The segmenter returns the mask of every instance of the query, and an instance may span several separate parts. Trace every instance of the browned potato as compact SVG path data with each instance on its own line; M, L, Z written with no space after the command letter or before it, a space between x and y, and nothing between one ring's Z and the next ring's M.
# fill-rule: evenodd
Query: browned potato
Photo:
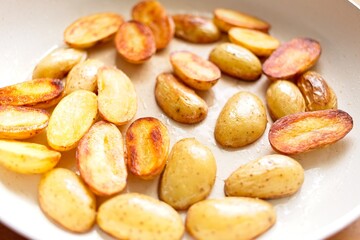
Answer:
M170 61L173 67L175 73L184 83L193 88L199 90L207 90L216 84L221 76L221 73L219 68L211 62L208 61L202 58L197 55L187 51L177 51L170 54Z
M27 174L37 174L44 173L55 167L60 159L61 155L60 153L52 150L41 144L22 142L10 140L0 140L0 164L10 170L18 173Z
M167 15L166 11L162 5L158 1L154 0L144 0L146 1L141 1L134 6L132 10L132 17L133 19L142 23L146 25L150 28L154 35L156 44L156 49L160 50L164 48L169 44L173 37L175 32L175 28L173 20L170 16Z
M158 119L150 117L140 118L133 122L127 130L126 135L127 164L129 171L133 174L144 179L152 179L162 172L166 163L170 142L168 131L165 125L161 123Z
M267 75L269 79L291 79L297 75L302 73L312 67L316 63L320 56L321 52L321 48L320 43L312 39L308 38L295 38L290 41L280 45L263 64L263 72Z
M184 40L195 43L210 43L215 42L219 40L221 36L221 34L219 30L213 22L212 20L205 17L189 14L177 14L172 16L175 24L175 36Z
M335 93L331 87L327 83L323 77L319 73L312 71L308 71L300 76L297 80L297 85L304 97L307 111L311 111L331 109L337 109L337 98Z
M0 105L0 138L13 139L24 139L32 137L38 134L46 128L48 124L49 118L49 113L44 110L27 107Z
M269 133L269 140L272 147L277 151L284 154L295 154L304 152L323 147L336 142L346 136L346 134L350 132L353 126L353 119L349 114L341 110L318 110L320 111L306 112L289 115L278 120L271 126Z
M79 143L76 152L77 164L81 177L94 193L101 196L109 196L118 193L124 189L126 185L127 174L124 156L124 149L122 135L116 126L110 123L101 121L96 123L95 123L83 137Z
M37 79L23 82L13 85L0 88L0 105L12 105L16 106L29 105L34 105L55 99L61 95L64 89L64 86L62 81L58 79L42 78L44 79Z
M100 114L102 118L117 125L123 125L127 123L135 116L137 109L137 96L134 85L125 73L118 69L114 67L101 67L98 72L98 105Z
M241 12L229 9L218 8L214 10L214 22L221 31L227 32L233 27L238 27L252 29L261 31L266 32L268 32L270 28L270 25L266 22L255 17Z
M135 21L130 21L122 24L119 29L115 37L115 43L117 51L125 60L131 63L142 63L150 58L156 51L156 46L154 36L150 28L142 23Z
M95 44L105 42L111 39L118 30L123 21L123 17L115 13L107 12L105 13L99 13L83 17L78 19L69 26L66 29L64 33L64 39L66 43L70 46L77 48L88 48L94 46Z
M170 73L161 73L157 78L155 89L155 96L157 103L167 116L178 122L183 123L191 124L200 122L205 119L207 115L208 109L206 102L196 94L193 90L182 83L173 75Z

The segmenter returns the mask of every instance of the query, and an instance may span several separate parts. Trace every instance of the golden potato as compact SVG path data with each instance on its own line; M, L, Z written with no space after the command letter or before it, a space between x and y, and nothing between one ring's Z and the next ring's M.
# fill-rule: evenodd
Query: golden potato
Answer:
M36 66L33 72L33 79L42 78L53 78L60 79L66 76L71 69L77 64L85 60L88 54L84 51L70 48L59 48L51 52L42 59Z
M82 17L78 19L65 29L64 38L65 43L72 47L79 48L88 48L93 46L96 44L105 42L110 40L115 34L118 30L120 26L124 21L122 17L118 14L109 12L103 13L98 13Z
M260 199L241 197L227 197L220 199L210 199L199 202L190 207L187 214L186 221L186 229L196 240L217 240L221 239L232 240L249 240L254 239L269 229L276 222L276 212L272 205Z
M57 164L60 159L61 155L60 153L52 150L41 144L22 142L10 140L0 140L0 164L10 170L18 173L27 174L38 174L46 172L53 168Z
M110 123L101 121L94 124L82 138L78 145L76 153L77 164L81 177L84 181L96 195L107 196L118 193L124 189L126 185L127 173L124 157L124 149L122 135L116 126Z
M145 239L149 240L153 239L180 240L184 232L184 227L179 214L175 210L165 203L146 195L135 193L125 193L112 198L103 203L99 208L97 218L97 223L102 230L118 239Z
M48 144L54 149L60 151L66 151L75 148L80 140L95 121L97 117L97 110L98 106L97 102L97 98L94 93L84 90L78 90L63 98L55 108L50 118L47 130L47 136Z
M125 73L118 69L114 67L101 67L98 72L98 105L100 114L102 118L117 125L123 125L128 123L135 115L137 111L137 96L134 85Z
M131 173L143 179L152 179L162 172L166 163L169 150L170 140L168 131L165 125L157 119L152 117L139 118L131 124L126 133L127 166Z
M86 187L77 175L68 169L60 168L56 168L51 171L43 175L40 181L38 189L38 199L41 210L51 219L58 224L68 230L79 233L85 232L91 229L96 219L96 200L94 196Z
M177 51L170 54L170 61L174 70L175 74L186 84L191 87L198 90L207 90L216 84L221 76L221 73L219 68L211 62L204 59L197 55L187 51Z
M155 38L150 28L144 24L136 21L130 21L122 24L119 29L115 37L115 43L117 51L126 61L136 64L141 63L149 59L155 54L156 50Z
M208 109L206 102L196 94L193 90L182 83L173 75L170 73L162 73L157 77L155 89L155 96L157 103L167 116L178 122L183 123L191 124L200 122L205 119L207 115Z

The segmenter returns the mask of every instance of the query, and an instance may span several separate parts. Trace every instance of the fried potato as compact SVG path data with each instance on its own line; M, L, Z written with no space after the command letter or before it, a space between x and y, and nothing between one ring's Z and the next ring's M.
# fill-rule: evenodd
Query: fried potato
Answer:
M170 54L170 61L173 67L175 73L184 83L193 88L199 90L207 90L216 84L221 76L221 73L219 68L211 62L204 59L197 55L187 51L177 51Z
M97 110L98 106L97 102L97 98L94 93L84 90L78 90L63 98L55 108L50 118L47 130L47 136L48 144L54 149L60 151L66 151L75 148L80 140L95 121L97 117Z
M155 89L155 97L158 105L164 112L168 116L177 122L189 124L196 123L200 122L205 119L207 115L208 109L206 102L196 94L193 90L182 83L173 75L170 73L162 73L157 77Z
M66 76L71 69L77 64L85 60L88 54L84 51L70 48L59 48L51 52L42 59L36 66L33 72L33 79L42 78L52 78L61 79Z
M130 172L135 175L143 179L152 179L162 172L166 163L169 150L170 140L167 128L162 122L155 118L148 117L138 119L131 124L126 133L127 165Z
M94 196L86 187L79 177L70 170L62 168L56 168L51 171L43 175L40 181L38 189L38 199L41 210L52 220L66 229L74 232L81 233L90 230L94 223L96 218L96 200Z
M137 96L134 85L125 73L118 69L113 67L101 67L98 72L98 105L100 114L102 118L117 125L123 125L128 123L135 115L137 111Z
M0 140L0 164L10 170L18 173L27 174L40 174L46 172L55 167L61 157L60 153L52 150L41 144L22 142L10 140Z
M315 65L320 56L321 52L321 48L320 43L312 39L308 38L295 38L290 41L282 44L278 47L264 63L262 68L264 73L270 79L291 79L300 74L304 72L310 68Z
M64 41L70 46L77 48L90 48L96 44L105 42L111 40L114 35L118 30L121 24L124 22L123 17L115 13L107 12L103 13L98 13L82 17L78 19L69 26L66 29L64 33Z
M155 55L156 49L155 38L150 28L144 24L136 21L130 21L122 24L119 29L115 37L115 43L117 51L126 61L137 64L142 63L147 60L151 58L154 53Z

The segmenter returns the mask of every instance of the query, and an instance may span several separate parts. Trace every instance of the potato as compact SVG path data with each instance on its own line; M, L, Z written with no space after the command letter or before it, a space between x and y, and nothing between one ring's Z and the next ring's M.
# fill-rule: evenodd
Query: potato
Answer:
M155 239L180 240L184 232L184 227L179 214L167 204L149 196L137 193L125 193L112 198L103 203L99 208L97 218L97 223L102 230L118 239L144 239L148 240Z
M300 91L297 86L293 83L287 80L278 80L270 84L267 90L266 95L266 99L270 115L274 121L284 116L299 112L305 112L305 101Z
M269 79L291 79L300 74L304 72L310 68L316 63L320 56L321 52L321 48L320 43L312 39L308 38L295 38L280 45L263 64L263 71Z
M247 240L254 239L269 229L276 222L276 213L273 207L265 201L258 199L242 197L228 197L220 199L210 199L199 202L190 207L187 214L186 221L186 229L196 240L216 240L220 239L233 240Z
M61 154L58 152L51 150L45 146L40 144L23 142L16 141L10 140L0 140L0 164L10 170L18 173L27 174L38 174L46 172L53 168L58 162L60 160Z
M171 152L160 183L159 194L160 199L167 203L177 210L184 210L190 207L191 205L204 199L209 195L215 182L216 174L216 162L211 150L193 138L187 138L179 141L174 145Z
M152 179L162 172L166 163L169 150L170 140L168 131L165 125L157 119L152 117L139 118L131 124L126 133L127 166L131 173L143 179Z
M135 115L137 111L137 96L134 85L125 73L118 69L114 67L101 67L98 72L98 104L100 114L102 118L117 125L123 125L128 123Z
M349 114L341 110L321 110L317 111L298 113L286 116L278 120L271 126L268 137L270 143L274 150L284 154L296 154L327 146L327 145L335 143L347 135L353 127L353 119Z
M60 168L56 168L51 171L43 175L40 181L38 189L38 199L40 207L47 216L61 226L70 231L81 233L90 230L94 223L96 218L96 201L94 196L86 187L77 175L68 169Z
M251 197L255 198L270 199L279 198L289 196L297 192L303 183L304 179L304 170L298 162L287 156L276 154L267 155L255 160L249 162L241 166L228 177L225 182L225 194L228 196Z
M154 0L144 0L146 1L141 1L134 6L132 10L132 19L138 21L148 26L154 34L156 46L156 49L159 50L163 49L169 44L173 37L175 32L175 28L173 20L170 16L168 16L164 7L158 1Z
M219 29L225 32L227 32L233 27L238 27L257 30L264 32L268 32L270 28L270 25L266 22L256 17L243 13L234 10L221 8L218 8L213 11L214 17L214 22Z
M249 81L253 81L259 79L262 73L261 64L260 60L251 52L247 49L232 43L222 43L215 47L210 53L209 60L219 67L223 72L228 74L239 79Z
M219 68L211 62L204 59L197 55L187 51L176 51L171 53L170 58L171 63L175 73L183 82L189 86L194 89L201 90L208 90L217 83L221 75Z
M104 63L98 60L94 59L88 59L81 63L80 63L73 67L66 78L65 93L67 95L72 92L78 90L85 90L93 92L97 92L97 73L100 67L104 66Z
M230 42L237 44L246 48L255 54L255 55L263 57L267 57L271 55L271 53L279 47L280 43L277 39L267 34L260 31L256 30L241 28L234 27L229 30L228 34Z
M243 147L255 141L262 136L266 128L267 121L266 110L261 100L255 95L249 92L241 91L231 97L227 102L221 111L217 120L214 133L216 141L221 145L225 147Z
M157 103L167 116L178 122L183 123L189 124L196 123L200 122L205 119L207 115L208 109L206 102L201 98L190 88L180 82L175 76L170 73L162 73L157 77L155 89L155 96Z
M95 123L83 137L78 145L76 153L77 165L82 179L96 195L107 196L118 193L124 189L126 185L127 173L124 157L124 149L122 135L116 126L110 123L102 121Z
M60 151L66 151L75 148L80 140L95 121L97 117L97 98L94 93L84 90L78 90L63 98L55 108L50 118L47 130L47 136L48 144L54 149Z
M77 64L85 60L88 54L84 51L70 48L59 48L51 52L47 55L38 63L33 72L33 79L42 78L53 78L60 79L66 76L71 69Z
M154 55L156 51L156 47L154 35L149 27L139 22L135 21L130 21L122 24L119 29L115 37L115 43L117 51L126 61L137 64L142 63L149 59Z
M304 97L306 105L306 110L311 111L331 109L337 109L337 98L335 93L331 87L327 83L323 77L319 73L312 71L308 71L300 76L297 80L297 85Z
M47 102L57 98L62 95L64 88L63 82L58 79L42 78L44 79L37 79L23 82L1 88L0 89L0 105L11 105L15 106L34 105Z
M109 12L103 13L98 13L82 17L78 19L65 29L64 38L65 43L72 47L79 48L90 48L96 44L105 42L111 40L112 38L118 30L120 26L124 21L122 17L118 14Z
M49 118L49 113L44 110L37 109L28 107L24 107L5 105L0 105L0 138L11 139L24 139L32 137L38 134L46 128L48 124Z
M221 36L221 34L219 30L213 22L212 20L205 17L189 14L177 14L172 16L175 24L175 36L184 40L194 43L210 43L215 42L219 40Z

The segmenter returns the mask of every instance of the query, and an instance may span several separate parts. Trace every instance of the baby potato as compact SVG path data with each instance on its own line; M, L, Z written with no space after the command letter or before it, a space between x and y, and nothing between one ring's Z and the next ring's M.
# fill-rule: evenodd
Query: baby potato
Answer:
M276 154L271 154L249 162L241 166L228 177L225 182L225 194L228 196L251 197L255 198L270 199L279 198L289 196L297 192L303 183L304 179L304 170L300 164L295 160L287 156Z
M51 171L43 175L38 186L38 199L41 210L52 220L64 228L73 232L81 233L90 230L94 223L96 218L96 200L94 196L86 187L79 177L70 170L62 168L56 168Z
M269 79L291 79L300 74L304 72L310 68L316 63L320 56L321 52L321 48L320 43L312 39L308 38L295 38L280 45L263 64L263 71Z
M266 22L256 17L243 13L234 10L221 8L218 8L213 11L214 17L214 22L219 29L225 32L227 32L233 27L238 27L257 30L264 32L268 32L270 28L270 25Z
M12 171L23 174L38 174L46 172L53 168L57 164L60 159L61 155L60 153L52 150L41 144L22 142L10 140L0 140L0 164Z
M266 99L269 110L270 115L274 121L284 116L299 112L305 112L305 101L298 87L293 83L287 80L278 80L270 84L267 90L266 95Z
M120 26L124 21L122 17L118 14L109 12L103 13L98 13L82 17L78 19L65 29L64 38L66 44L75 48L90 48L96 44L105 42L110 40L115 34L118 30Z
M101 67L98 72L98 105L100 114L102 118L117 125L123 125L128 123L135 115L137 111L137 96L134 85L125 73L118 69L114 67Z
M146 195L135 193L125 193L112 198L103 203L99 208L97 218L97 223L102 230L118 239L138 239L155 240L159 239L174 240L180 240L184 232L184 227L179 214L175 210L165 203Z
M155 96L157 103L167 116L178 122L183 123L189 124L196 123L200 122L205 119L207 115L208 109L206 102L196 94L193 90L182 83L173 75L170 73L161 73L157 78L155 89Z
M65 90L64 90L66 95L67 95L72 92L78 90L85 90L93 92L97 92L97 73L100 67L104 66L104 63L98 60L94 59L88 59L83 62L78 64L72 68L68 75L66 79Z
M115 43L117 51L125 60L131 63L139 64L149 59L155 54L156 50L156 46L154 36L150 28L142 23L135 21L130 21L122 24L119 29L115 37Z
M156 49L159 50L163 49L169 44L173 37L175 32L175 28L173 20L170 16L168 16L164 7L158 1L154 0L144 0L146 1L141 1L134 6L132 10L132 19L138 21L146 25L150 28L154 35L156 45Z
M46 128L48 124L49 118L49 113L44 110L27 107L14 106L6 105L0 105L0 138L11 139L24 139L32 137L38 134Z
M149 117L141 118L133 122L127 130L126 135L127 164L129 171L133 174L143 179L152 179L162 172L166 163L169 150L170 140L169 134L167 128L162 122L155 118Z
M267 34L260 31L256 30L241 28L234 27L229 30L228 34L230 42L237 44L246 48L252 52L257 56L266 57L270 56L273 51L276 50L280 43L277 39Z
M83 137L78 145L76 153L77 164L81 177L84 181L96 195L107 196L115 194L123 190L126 186L127 172L124 157L124 149L122 135L116 126L110 123L101 121L96 123L95 123Z
M243 147L255 141L262 136L266 128L267 121L266 110L261 100L255 95L253 93L242 91L232 96L227 102L220 113L216 123L214 135L217 142L224 147Z
M97 102L97 98L94 93L84 90L77 90L62 99L52 112L47 129L47 136L48 144L54 149L60 151L67 151L76 147L79 141L95 121L97 117L97 110L98 106Z
M219 67L223 72L228 74L239 79L249 81L253 81L259 79L262 73L261 64L260 60L249 50L238 45L231 43L222 43L215 47L210 53L209 60Z
M213 22L212 20L205 17L189 14L177 14L172 16L175 24L175 36L184 40L194 43L210 43L215 42L219 40L221 36L221 34L219 30Z
M33 79L42 78L53 78L60 79L66 76L71 69L77 64L85 60L88 54L84 51L70 48L59 48L51 52L47 55L38 63L33 72Z
M187 214L186 221L186 229L196 240L217 240L221 239L232 240L249 240L254 239L266 231L273 226L276 220L276 213L272 205L265 201L260 199L241 197L228 197L220 199L210 199L199 202L190 207Z
M194 89L201 90L208 90L217 83L220 77L221 77L221 73L218 67L212 63L202 58L197 55L187 51L177 51L170 54L170 61L174 70L175 74L186 84Z
M319 73L312 71L308 71L300 76L297 80L297 85L299 88L305 99L306 107L306 111L311 111L331 109L337 109L337 98L335 93L331 87L327 83L323 77Z
M216 162L211 150L193 138L187 138L179 141L174 145L171 152L160 183L159 194L159 198L173 207L178 210L184 210L190 207L191 205L204 199L209 195L215 182L216 174Z

